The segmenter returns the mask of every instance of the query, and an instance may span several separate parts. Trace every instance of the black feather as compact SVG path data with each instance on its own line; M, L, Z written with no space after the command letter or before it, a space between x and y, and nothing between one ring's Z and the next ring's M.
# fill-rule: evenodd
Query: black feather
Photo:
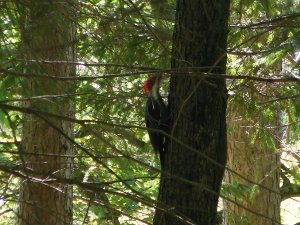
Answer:
M168 111L166 106L161 96L158 92L158 90L153 90L156 91L155 95L149 95L147 102L145 115L146 125L151 143L156 153L159 153L161 162L162 166L164 162L164 157L167 147L167 138L164 133L168 133Z

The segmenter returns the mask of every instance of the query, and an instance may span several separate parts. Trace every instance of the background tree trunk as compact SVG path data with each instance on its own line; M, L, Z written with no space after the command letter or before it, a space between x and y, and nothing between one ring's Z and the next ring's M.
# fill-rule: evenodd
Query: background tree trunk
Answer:
M228 166L243 176L266 187L279 193L280 175L280 155L271 148L271 144L266 145L266 135L270 135L274 143L278 142L270 133L266 134L266 127L262 130L258 130L260 125L263 120L263 116L259 113L251 116L251 119L246 119L247 115L251 114L246 108L239 104L240 106L235 105L230 108L228 116L229 132L228 155ZM224 201L224 225L252 224L259 225L271 225L280 224L280 195L250 183L227 172L225 182L231 184L240 184L245 185L249 188L244 197L240 199L236 198L234 200L246 207L257 213L265 216L256 215L230 202ZM275 132L276 138L280 139L279 132ZM281 119L276 117L274 121ZM280 146L277 144L276 147Z
M22 155L24 166L33 173L40 174L31 179L23 179L20 194L19 225L63 225L72 224L72 186L55 182L51 177L52 175L57 177L66 178L72 177L73 158L65 155L73 155L73 148L71 145L61 133L62 132L72 138L73 136L73 125L69 122L51 118L45 117L42 112L49 112L66 116L74 116L74 107L70 98L66 97L63 98L37 99L26 102L26 106L41 112L39 115L24 115L23 120L23 136L21 148L21 152L32 153L34 155ZM75 75L75 68L71 66L59 64L45 64L32 61L34 60L73 61L75 56L74 49L75 32L74 21L74 9L72 4L74 1L64 1L60 0L44 1L28 0L19 2L18 7L20 11L22 28L21 32L22 38L22 47L28 75L34 74L69 77ZM72 93L72 83L60 82L52 80L33 78L27 78L23 85L25 97L29 97L47 95L60 95Z
M216 222L218 196L223 176L224 169L205 159L202 154L225 166L226 161L226 109L227 93L224 79L211 79L203 74L199 75L200 72L225 73L226 69L226 53L227 23L229 12L229 0L178 0L173 41L172 64L172 69L179 71L171 76L169 102L172 138L169 142L165 165L161 180L158 209L155 214L154 225L168 224L173 225L187 224L187 223L211 225ZM190 76L179 72L199 72L196 76ZM177 142L178 140L186 144L189 148Z

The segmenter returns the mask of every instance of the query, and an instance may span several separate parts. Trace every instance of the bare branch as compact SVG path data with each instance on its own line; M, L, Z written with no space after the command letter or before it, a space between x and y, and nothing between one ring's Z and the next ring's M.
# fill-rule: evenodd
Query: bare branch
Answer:
M35 78L55 80L62 81L80 81L93 80L107 78L125 77L130 76L138 76L146 74L162 73L167 74L178 75L200 76L204 76L204 78L219 79L242 80L249 80L261 82L274 83L286 83L293 82L300 83L300 78L296 77L285 77L281 78L277 77L273 78L258 77L242 75L237 75L219 74L200 72L184 72L186 71L179 72L171 70L155 70L143 71L123 73L113 74L107 74L92 76L68 77L55 76L38 74L29 74L11 71L5 70L0 67L0 72L3 72L2 76L5 76L4 73L15 76L31 78ZM191 67L185 69L198 69L200 68L195 68Z
M267 28L266 27L262 27L262 25L266 25L266 24L270 25L274 23L277 23L285 21L293 20L299 17L300 17L300 13L293 13L293 14L281 16L279 17L264 21L243 26L233 25L228 26L230 27L234 27L243 29L250 28ZM270 26L267 27L268 28L270 28ZM299 27L299 24L298 26L295 27Z

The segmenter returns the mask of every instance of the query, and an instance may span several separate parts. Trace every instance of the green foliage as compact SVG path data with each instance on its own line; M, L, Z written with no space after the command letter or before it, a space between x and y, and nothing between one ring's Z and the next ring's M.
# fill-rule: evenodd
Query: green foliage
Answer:
M0 154L0 167L1 165L3 166L10 167L14 165L14 163L10 156L6 154Z
M125 1L83 0L78 8L77 23L76 53L77 61L108 64L89 66L81 65L77 67L77 77L105 76L93 79L79 80L74 82L74 92L68 93L73 96L76 109L76 120L90 120L89 126L83 126L79 123L75 123L75 140L77 144L73 179L82 184L94 184L96 188L91 190L74 183L74 224L81 224L85 220L86 224L111 224L111 214L123 219L123 224L134 224L139 218L151 224L153 215L153 205L152 199L156 199L158 193L159 175L152 167L159 168L158 157L154 155L144 125L144 106L147 96L140 91L144 81L152 73L151 68L169 69L173 24L176 1L134 1L137 9ZM230 28L228 43L228 74L265 78L284 78L299 73L299 62L287 61L299 47L300 43L299 17L264 23L251 27L254 24L297 12L297 4L293 1L252 1L232 1ZM231 95L229 103L233 107L247 109L243 119L250 125L258 127L250 138L253 144L258 141L268 148L276 149L271 127L279 126L275 111L280 110L282 115L282 123L289 124L289 143L296 143L299 139L300 127L298 121L300 114L300 97L284 98L299 95L299 85L295 83L269 83L253 81L247 79L227 80ZM24 87L23 82L29 78L16 76L9 72L22 72L26 71L20 35L19 8L10 1L0 1L0 102L26 108L26 101L22 100L21 91ZM12 143L13 137L12 128L6 114L0 109L0 150L9 152L4 154L0 152L0 165L10 168L21 163L19 154L12 154L19 148ZM0 191L9 186L5 196L0 195L7 203L3 206L3 210L17 209L19 180L14 176L1 172ZM235 183L223 185L222 194L242 201L245 198L254 198L257 194L257 186ZM19 112L8 111L19 142L22 134L21 117ZM17 216L10 211L0 215L0 224L16 224ZM293 168L291 172L294 182L299 184L299 171ZM252 121L253 115L259 115L261 120L256 124ZM134 66L146 66L150 68L140 69ZM167 84L162 91L167 94ZM8 181L9 176L13 176L13 182ZM52 101L51 97L46 97L46 101ZM243 220L243 224L248 224L247 220ZM69 96L60 98L68 100ZM232 129L229 125L229 134Z

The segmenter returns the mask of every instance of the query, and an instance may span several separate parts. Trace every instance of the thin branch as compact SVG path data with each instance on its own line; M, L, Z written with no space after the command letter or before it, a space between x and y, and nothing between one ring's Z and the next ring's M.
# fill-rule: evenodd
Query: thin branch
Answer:
M300 94L296 95L288 96L285 96L276 98L268 101L260 102L259 101L258 105L262 105L270 103L273 103L279 101L288 100L300 98Z
M0 102L4 103L13 102L17 102L30 101L34 100L49 99L61 98L77 96L88 95L93 95L96 93L92 93L92 92L90 93L84 93L68 94L64 94L46 95L34 96L26 98L12 98L4 100L1 100Z
M130 4L136 11L138 15L139 15L146 27L149 31L155 38L163 48L166 52L170 52L170 51L164 44L152 29L151 27L141 13L139 9L132 1L133 0L127 0Z
M85 215L83 220L82 225L85 225L86 221L87 223L88 213L91 205L92 199L90 198L88 202L88 204Z
M69 65L73 65L89 67L117 67L129 69L148 70L160 70L160 68L151 67L143 66L139 66L123 64L107 63L91 63L85 62L79 61L81 62L67 61L59 61L41 60L29 60L29 62L32 62L44 64L52 64Z
M75 81L79 80L83 81L94 80L102 78L112 78L121 77L134 76L138 76L142 74L148 74L162 72L158 70L141 71L137 72L120 73L116 74L105 74L93 76L84 76L70 77L58 76L43 74L38 74L30 73L30 74L13 71L3 70L5 69L0 68L0 76L4 77L5 75L3 74L7 74L19 77L34 78L50 80L65 81Z
M271 49L267 50L253 51L245 51L239 50L227 49L227 53L231 55L245 56L249 56L263 54L269 53L275 50Z
M261 28L261 25L271 24L280 22L288 20L292 20L297 18L300 17L300 13L294 13L292 14L286 15L275 18L268 20L256 23L254 23L247 25L243 26L233 25L228 26L231 27L235 27L243 29L250 28Z
M138 76L146 74L160 73L176 75L180 76L184 75L195 76L202 76L212 79L219 79L242 80L247 80L263 82L272 83L284 83L293 82L300 83L300 78L294 77L288 76L290 77L278 78L279 77L274 78L270 78L258 77L243 75L236 75L220 74L200 72L183 72L185 71L180 72L172 70L154 70L134 72L123 73L113 74L106 74L94 76L67 77L53 76L49 75L35 74L29 74L17 72L9 71L0 68L0 72L9 74L15 76L33 78L48 79L52 80L65 81L78 81L76 80L82 81L93 80L107 78L125 77L130 76ZM188 69L199 69L192 67Z

